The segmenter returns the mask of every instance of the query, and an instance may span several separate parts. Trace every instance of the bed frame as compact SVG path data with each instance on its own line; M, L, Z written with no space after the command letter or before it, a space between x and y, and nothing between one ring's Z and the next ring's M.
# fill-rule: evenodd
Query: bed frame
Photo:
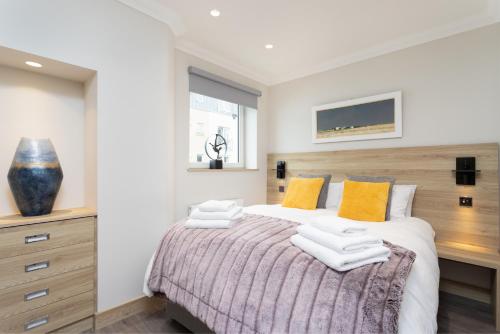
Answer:
M182 306L176 303L172 302L165 298L165 302L166 304L165 308L167 317L167 321L172 320L176 321L189 330L194 333L214 333L199 319L195 317L187 310Z
M399 148L321 152L268 154L267 185L267 204L280 204L285 194L278 188L285 186L290 178L302 173L313 174L332 174L332 182L341 182L347 175L394 176L397 184L418 184L413 206L413 214L428 221L436 232L436 244L441 258L483 266L496 270L492 302L500 306L500 289L499 218L499 180L498 167L499 145L495 143L483 144ZM481 170L475 187L456 186L454 173L456 157L467 157L476 156L477 169ZM212 333L201 320L193 317L184 307L166 300L166 313L168 318L177 321L194 333ZM286 179L276 179L276 164L278 160L286 160ZM472 196L475 205L471 208L463 208L458 205L459 196ZM500 331L500 307L496 307L495 316Z
M499 147L497 143L486 144L437 146L342 151L275 154L268 154L267 187L267 204L281 203L285 193L279 191L279 186L284 186L289 179L302 173L315 174L332 174L332 181L341 182L347 175L394 176L397 184L418 184L413 206L413 215L429 222L436 232L436 242L444 245L463 244L483 247L497 251L499 247L499 190L498 157ZM457 186L454 173L456 157L470 157L476 157L476 168L482 171L478 176L475 186ZM286 160L286 180L276 179L276 164L278 160ZM473 196L473 208L459 207L459 196Z

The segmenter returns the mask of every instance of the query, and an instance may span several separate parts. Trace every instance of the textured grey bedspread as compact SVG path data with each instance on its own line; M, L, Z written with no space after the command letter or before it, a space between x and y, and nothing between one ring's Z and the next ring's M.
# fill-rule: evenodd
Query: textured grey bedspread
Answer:
M338 272L331 269L290 243L289 238L296 233L296 223L276 218L256 215L246 215L241 223L229 229L186 229L181 222L173 225L165 235L157 252L149 282L149 286L152 291L164 293L168 299L183 306L217 333L396 333L398 329L398 317L404 286L416 254L401 247L387 243L393 253L388 262L369 265L345 272Z

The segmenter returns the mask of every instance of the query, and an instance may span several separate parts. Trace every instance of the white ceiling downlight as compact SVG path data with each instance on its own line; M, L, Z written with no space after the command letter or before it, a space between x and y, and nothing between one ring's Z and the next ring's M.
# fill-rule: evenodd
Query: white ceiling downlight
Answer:
M273 49L274 47L274 45L272 44L266 44L265 47L267 49Z
M31 61L26 61L25 64L32 67L39 68L43 67L43 65L37 62Z
M210 12L210 15L214 17L219 17L221 13L220 12L220 11L216 9L212 9Z

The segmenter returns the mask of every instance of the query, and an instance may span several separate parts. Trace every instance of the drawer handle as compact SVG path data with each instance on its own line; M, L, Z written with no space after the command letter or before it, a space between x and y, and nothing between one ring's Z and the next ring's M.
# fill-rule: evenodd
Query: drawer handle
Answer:
M49 289L47 288L45 289L40 290L25 294L24 299L25 301L29 301L46 296L49 294Z
M28 322L24 325L25 331L28 331L39 327L48 323L49 321L49 317L48 315Z
M44 261L42 262L26 265L25 266L25 272L30 272L38 270L50 268L49 267L50 262L48 261Z
M38 242L46 241L50 239L50 233L45 233L41 234L28 236L25 237L25 244L28 244Z

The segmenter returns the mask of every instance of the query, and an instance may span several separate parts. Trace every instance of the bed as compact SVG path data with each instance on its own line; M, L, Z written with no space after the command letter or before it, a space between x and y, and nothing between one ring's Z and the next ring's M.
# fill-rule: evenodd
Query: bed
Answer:
M150 276L153 265L161 268L163 259L159 256L153 256L145 278L145 293L149 295L160 292L166 295L180 309L186 309L192 314L201 314L200 319L210 330L217 332L321 332L381 332L375 327L360 327L351 323L359 320L357 315L353 320L349 320L349 314L344 315L346 323L321 327L321 316L311 323L305 325L297 313L308 308L300 304L302 299L295 297L294 302L299 304L290 306L278 302L282 295L294 290L293 284L276 298L276 308L271 304L266 310L272 310L274 320L271 324L265 321L266 314L257 314L264 320L258 329L245 324L249 318L251 323L256 323L256 316L251 303L245 302L245 308L232 310L234 299L228 303L224 302L224 293L233 283L235 291L234 298L239 299L238 290L241 278L235 284L230 277L232 267L217 268L217 274L206 288L204 280L192 276L211 270L210 266L217 266L217 262L204 264L190 272L187 263L197 256L197 243L202 242L203 236L197 242L194 236L186 245L180 237L176 241L166 245L177 258L169 263L170 268L163 268L163 273L170 273L176 280L173 285L167 278L154 273ZM438 304L439 270L434 240L434 232L430 224L421 219L410 217L382 223L366 223L369 232L379 236L385 241L402 247L417 254L407 276L395 324L399 333L435 333L437 329L436 319ZM267 217L279 220L280 224L308 224L312 217L324 215L336 215L336 211L327 209L306 210L285 208L280 205L256 205L243 209L247 217ZM308 287L299 283L300 291L293 295L307 294ZM183 290L182 286L194 280L192 291ZM242 320L240 324L236 323L230 314L239 314ZM191 292L198 293L195 304L186 301L194 299ZM220 314L227 314L227 319L221 321ZM291 314L282 320L280 314ZM181 231L179 222L173 227ZM224 255L237 257L239 253ZM267 278L272 283L275 278ZM266 303L265 295L261 303ZM210 295L202 295L208 291ZM252 233L250 228L246 233ZM163 252L160 248L157 253ZM196 233L203 235L201 231Z

